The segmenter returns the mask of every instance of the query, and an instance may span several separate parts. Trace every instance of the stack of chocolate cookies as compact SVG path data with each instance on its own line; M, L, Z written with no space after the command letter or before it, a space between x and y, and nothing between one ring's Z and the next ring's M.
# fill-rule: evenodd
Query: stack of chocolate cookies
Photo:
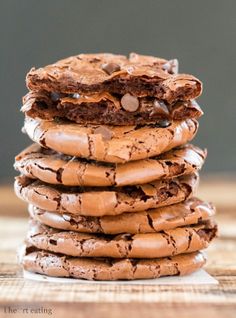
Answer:
M189 144L198 129L198 118L204 113L194 99L201 95L202 83L192 75L178 74L178 60L169 60L132 53L129 57L110 54L83 54L65 59L43 68L31 69L27 76L28 94L24 97L22 110L25 114L24 132L35 142L16 157L15 167L21 174L15 180L15 190L18 196L29 204L30 223L24 254L21 261L25 270L57 277L70 277L94 280L141 279L172 275L183 275L191 273L204 265L205 257L201 250L207 247L216 234L217 227L213 219L215 210L212 205L193 196L199 181L198 173L204 162L207 152Z

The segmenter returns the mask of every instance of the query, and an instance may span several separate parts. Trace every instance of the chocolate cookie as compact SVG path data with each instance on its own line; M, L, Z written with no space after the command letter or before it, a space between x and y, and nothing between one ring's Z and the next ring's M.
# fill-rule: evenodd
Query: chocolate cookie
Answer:
M70 257L38 250L31 246L29 246L21 260L24 269L28 271L56 277L71 277L79 279L96 280L123 280L146 279L157 278L163 276L187 275L197 270L203 266L206 261L205 257L201 252L197 252L170 257L155 259L133 259L81 258Z
M43 121L39 119L28 118L26 118L24 128L31 139L40 145L68 155L86 158L105 162L122 163L129 161L137 160L155 156L167 151L175 147L185 144L193 138L198 128L198 124L197 120L189 119L185 121L168 123L167 127L159 127L155 125L141 126L102 126L88 125L84 126L70 123L50 121Z
M33 219L53 228L89 233L119 234L124 233L136 234L141 233L153 233L173 229L177 227L186 226L196 224L201 221L205 221L215 215L215 209L213 205L195 198L191 198L183 202L168 206L141 212L132 212L114 216L108 216L98 217L75 215L66 213L62 214L43 210L32 205L29 205L29 211L30 215Z
M79 124L83 124L120 125L126 126L131 125L157 123L161 125L163 122L177 120L184 120L188 118L199 118L203 113L200 107L194 100L177 102L173 104L169 105L161 100L151 97L140 98L132 96L128 93L122 96L115 96L105 92L88 96L83 96L76 94L69 97L57 94L53 94L42 92L34 92L30 91L23 99L23 106L21 110L28 116L34 118L40 118L46 120L53 120L59 118L66 119Z
M90 234L71 231L62 231L51 228L31 220L26 242L27 244L46 251L77 257L98 257L121 258L156 258L172 256L184 253L191 253L206 248L209 244L211 240L215 237L217 229L216 225L210 220L194 226L189 226L181 227L170 230L162 231L158 233L135 234L133 235L128 233L115 235Z
M201 168L204 162L206 156L206 152L192 145L186 145L181 148L171 150L168 152L153 158L134 161L122 164L108 164L76 158L57 153L52 150L43 148L35 143L27 148L17 156L14 167L23 174L30 178L38 179L51 184L60 184L68 186L123 186L128 185L143 184L164 178L172 178L180 175L193 173Z
M149 56L144 56L133 53L132 52L128 58L122 55L104 54L82 54L64 59L46 67L37 69L32 68L27 75L26 83L29 89L35 91L45 91L70 94L77 93L84 95L105 92L120 94L131 94L137 96L154 96L169 103L179 100L189 100L195 98L201 94L202 88L201 82L193 76L184 74L176 74L175 61L169 61Z
M126 212L134 212L169 205L183 201L192 195L198 184L198 174L192 174L168 180L162 180L142 185L118 187L93 187L89 188L54 186L22 176L16 177L15 186L15 191L18 197L40 208L50 211L62 213L68 212L73 214L94 216L113 215L117 215Z

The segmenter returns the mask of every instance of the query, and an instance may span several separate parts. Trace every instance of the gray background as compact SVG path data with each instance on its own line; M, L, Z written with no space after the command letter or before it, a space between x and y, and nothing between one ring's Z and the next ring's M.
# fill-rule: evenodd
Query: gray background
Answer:
M20 0L0 0L0 31L1 35L0 64L0 85L1 89L0 124L0 183L10 180L15 173L12 167L14 155L31 141L20 132L23 121L23 116L19 111L21 103L21 96L26 93L24 78L27 71L33 66L42 66L64 57L82 52L102 52L127 53L132 51L169 58L179 58L181 72L191 73L200 78L204 83L204 93L199 101L205 112L205 116L201 118L199 131L194 144L208 148L209 153L204 172L231 172L236 171L236 147L234 130L236 118L236 85L235 81L236 43L236 0L200 0L156 1L120 0L68 1L56 0L52 1Z

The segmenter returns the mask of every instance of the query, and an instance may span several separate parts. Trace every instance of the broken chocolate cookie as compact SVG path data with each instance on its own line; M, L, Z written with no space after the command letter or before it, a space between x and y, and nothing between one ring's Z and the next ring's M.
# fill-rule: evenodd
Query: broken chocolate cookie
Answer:
M128 93L122 96L115 96L106 92L87 96L76 94L70 95L62 94L55 98L55 94L51 94L46 92L34 92L30 91L23 99L23 105L21 110L28 116L34 118L39 118L47 120L53 120L57 118L66 119L72 122L80 124L118 125L118 126L156 123L160 125L163 121L182 120L189 118L199 118L203 113L199 105L194 100L186 101L179 101L170 105L161 100L151 97L138 98Z
M202 88L201 82L193 76L185 74L174 74L178 69L172 65L177 63L171 63L166 60L150 56L145 56L132 53L128 57L120 55L101 53L103 54L82 54L70 57L39 69L32 68L28 74L26 79L28 88L33 91L44 91L71 94L75 93L86 95L104 92L122 94L124 95L128 93L135 96L154 96L169 103L172 103L178 100L189 100L197 97L201 94Z

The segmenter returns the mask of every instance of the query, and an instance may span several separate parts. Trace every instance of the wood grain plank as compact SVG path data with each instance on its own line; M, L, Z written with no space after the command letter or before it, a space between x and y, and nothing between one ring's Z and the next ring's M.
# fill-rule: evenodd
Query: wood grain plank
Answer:
M178 317L185 318L205 317L210 318L235 318L235 306L227 306L204 304L204 306L200 306L197 304L190 304L186 305L180 304L174 304L170 305L166 304L133 302L131 303L70 303L70 304L63 302L58 303L52 302L35 302L31 303L15 303L14 305L11 303L1 304L0 302L0 317L9 317L24 318L30 316L21 312L25 309L36 311L40 309L53 311L51 317L64 318L64 317L89 318L91 317L102 318L110 317L108 318L129 318L133 317L140 318L146 317L151 318L163 317L168 318L174 318ZM2 314L7 306L18 309L17 313L11 316ZM50 317L50 315L46 314L33 315L30 317Z

